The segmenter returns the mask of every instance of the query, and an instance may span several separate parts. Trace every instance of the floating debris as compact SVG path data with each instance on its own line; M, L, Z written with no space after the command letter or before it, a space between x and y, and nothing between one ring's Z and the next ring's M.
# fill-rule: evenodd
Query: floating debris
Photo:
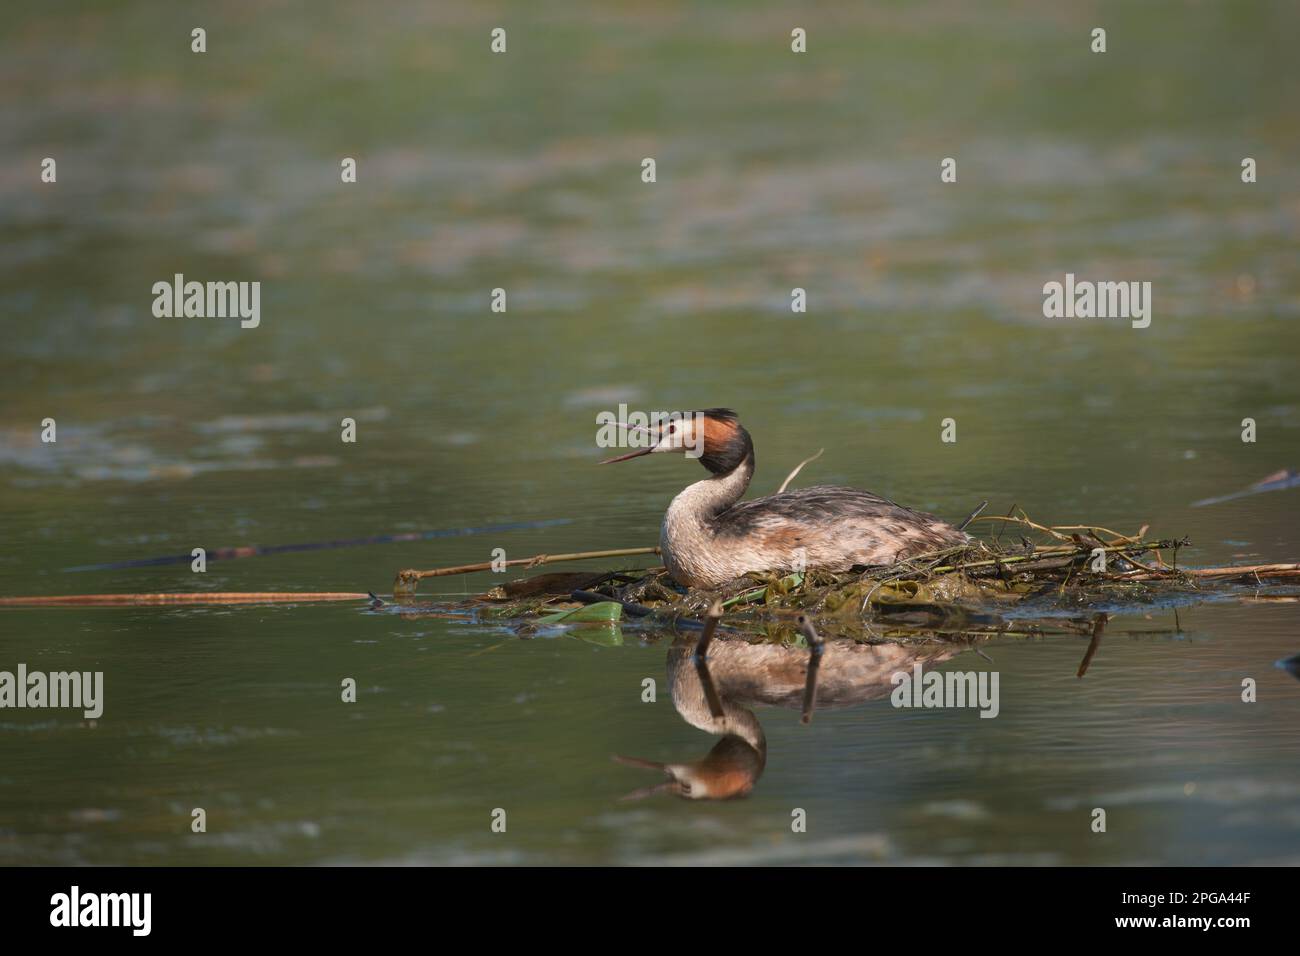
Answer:
M97 594L0 597L0 605L9 607L195 605L294 604L367 600L373 598L373 594L350 592L160 592L153 593Z

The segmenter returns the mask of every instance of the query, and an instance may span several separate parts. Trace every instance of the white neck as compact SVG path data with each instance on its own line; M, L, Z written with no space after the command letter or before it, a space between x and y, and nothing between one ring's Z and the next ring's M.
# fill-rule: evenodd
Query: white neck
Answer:
M729 472L715 475L690 485L675 497L666 514L665 523L684 520L703 528L708 527L715 516L735 504L744 494L751 480L754 470L754 459L751 453L739 466Z
M718 683L729 671L724 667L710 670L724 715L716 718L712 713L700 675L692 657L696 637L677 638L670 650L668 657L668 669L673 706L681 717L690 725L714 735L736 735L765 756L767 745L764 731L753 711L727 696L727 686Z
M678 580L692 580L705 569L692 567L699 562L708 562L713 550L710 546L716 530L714 518L741 499L747 489L754 471L754 458L751 452L742 463L730 472L715 475L690 485L675 497L666 512L661 532L661 550L665 563Z

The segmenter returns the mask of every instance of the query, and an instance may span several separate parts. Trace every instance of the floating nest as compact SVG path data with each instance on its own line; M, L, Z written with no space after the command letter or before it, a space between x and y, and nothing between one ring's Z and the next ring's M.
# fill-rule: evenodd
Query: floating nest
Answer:
M825 636L894 640L911 633L1034 630L1033 620L1052 619L1051 630L1083 630L1097 613L1126 606L1185 602L1243 584L1258 586L1300 581L1300 564L1281 564L1210 568L1179 568L1176 558L1188 539L1147 540L1145 527L1131 536L1095 526L1043 526L1022 515L985 518L995 532L987 539L890 564L836 572L813 569L782 574L751 574L716 590L683 589L661 567L603 572L551 572L508 582L466 602L482 617L528 626L611 623L628 619L679 626L698 626L709 609L721 610L726 628L783 639L790 637L800 616L810 617Z

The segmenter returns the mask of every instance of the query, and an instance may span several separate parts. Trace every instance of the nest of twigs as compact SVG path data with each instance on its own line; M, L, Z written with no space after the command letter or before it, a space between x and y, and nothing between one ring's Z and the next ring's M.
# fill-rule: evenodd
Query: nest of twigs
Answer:
M498 618L555 620L559 612L607 602L622 616L672 622L696 621L716 602L720 603L728 625L750 631L788 630L797 615L811 616L826 633L860 637L865 624L946 630L985 625L1008 615L1030 616L1025 608L1087 610L1124 604L1152 603L1226 583L1261 584L1300 578L1300 564L1214 568L1179 568L1177 558L1187 539L1146 540L1146 527L1128 536L1095 525L1043 526L1021 514L977 519L990 525L991 536L966 545L913 557L893 564L833 572L818 569L746 576L712 592L680 588L662 568L602 572L566 572L537 575L498 586L475 600L487 615Z

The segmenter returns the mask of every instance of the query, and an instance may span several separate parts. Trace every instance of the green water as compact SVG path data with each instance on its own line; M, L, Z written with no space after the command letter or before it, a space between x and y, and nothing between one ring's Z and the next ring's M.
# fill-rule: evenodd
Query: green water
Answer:
M772 3L385 4L379 11L338 3L186 5L91 3L12 13L0 46L0 216L0 595L212 589L388 591L397 569L656 543L663 508L699 466L654 458L598 470L594 418L601 410L736 407L758 444L757 492L773 491L797 461L825 447L799 482L857 484L956 520L983 498L1056 524L1081 520L1193 540L1179 560L1203 565L1300 559L1297 489L1189 508L1299 462L1300 226L1298 11L1292 3L952 3L790 8ZM1300 859L1300 683L1273 663L1300 650L1300 605L1272 596L1118 614L1082 680L1083 637L998 640L941 666L1001 672L1001 713L895 710L885 699L821 713L806 727L792 709L758 709L768 744L767 767L747 800L618 799L654 777L610 761L613 752L669 761L701 758L716 740L682 721L666 693L667 634L626 629L619 647L558 633L533 639L456 618L372 613L360 606L7 610L0 614L0 668L103 670L106 711L91 727L74 711L0 710L0 863L757 862L1297 863ZM252 543L270 545L559 518L543 528L233 561L87 572L72 567ZM1152 324L1042 317L1041 287L1065 275L1153 283ZM152 283L187 278L262 281L261 325L152 316ZM486 589L500 575L426 581L425 597ZM508 27L508 54L488 53L489 29ZM789 53L791 27L808 29L809 53ZM1108 27L1108 53L1087 51L1094 25ZM358 183L339 183L341 157L358 158ZM939 183L939 160L957 158L958 183ZM207 27L208 53L189 52L193 26ZM57 184L38 181L44 156L58 159ZM1259 182L1240 182L1241 157L1258 160ZM809 312L790 314L794 286L808 289ZM1090 832L1092 808L1108 810L1107 833ZM508 312L488 311L495 287L508 290ZM340 442L341 418L357 420L357 442ZM639 180L645 156L657 158L657 183ZM357 703L339 701L344 677L357 680ZM207 810L207 833L190 832L193 808ZM44 418L57 420L57 443L39 441ZM1240 702L1245 677L1258 681L1258 702ZM957 443L938 440L946 417L957 420ZM1240 441L1244 417L1256 419L1258 441ZM643 679L658 681L658 702L642 702ZM807 811L807 833L790 832L794 809Z

